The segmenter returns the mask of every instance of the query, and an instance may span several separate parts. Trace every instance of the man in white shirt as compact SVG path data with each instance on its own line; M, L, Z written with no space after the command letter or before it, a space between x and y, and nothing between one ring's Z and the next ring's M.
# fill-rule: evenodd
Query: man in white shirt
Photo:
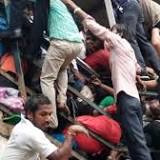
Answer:
M71 153L71 144L73 136L74 135L78 132L86 132L83 127L75 125L72 125L68 130L68 134L66 135L66 139L62 146L63 147L58 148L48 140L43 132L44 131L48 128L51 121L51 116L53 112L52 106L51 103L48 98L42 95L37 95L32 97L26 102L25 107L25 118L23 115L21 120L14 128L9 139L7 146L3 154L2 155L1 160L38 160L40 156L41 157L46 158L50 160L58 160L63 159L67 160L70 157Z

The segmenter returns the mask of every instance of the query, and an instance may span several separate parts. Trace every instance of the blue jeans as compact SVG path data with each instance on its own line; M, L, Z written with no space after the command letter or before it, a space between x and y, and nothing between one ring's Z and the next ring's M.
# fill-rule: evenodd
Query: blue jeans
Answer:
M151 66L156 72L157 73L159 74L160 72L160 60L157 53L156 52L156 51L152 45L147 39L147 37L143 27L141 24L138 24L137 27L137 35L136 33L137 41L143 56L147 63L148 62Z
M127 145L129 151L130 157L131 155L132 160L151 160L150 152L146 144L146 142L143 130L142 123L142 112L141 105L140 101L136 98L132 97L128 95L124 92L120 92L117 96L117 100L118 112L119 119L122 126L123 132L125 136Z
M119 13L117 21L120 23L123 23L126 27L128 32L128 36L126 39L129 41L135 52L135 56L136 56L138 62L142 68L145 68L146 65L145 64L144 58L147 58L145 59L150 61L149 62L153 68L158 74L160 70L160 66L159 59L156 55L156 52L148 40L146 36L144 31L143 24L144 19L143 17L142 10L137 0L129 0L123 8L123 13Z

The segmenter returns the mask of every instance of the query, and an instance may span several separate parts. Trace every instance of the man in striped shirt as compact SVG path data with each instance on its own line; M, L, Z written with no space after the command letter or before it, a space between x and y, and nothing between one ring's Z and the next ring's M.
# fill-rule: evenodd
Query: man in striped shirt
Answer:
M140 71L140 69L136 59L134 51L129 43L126 39L122 38L126 36L125 27L122 25L117 25L113 27L111 31L95 22L95 20L78 7L70 0L65 0L66 3L73 9L75 14L81 18L85 28L92 32L96 36L101 39L105 41L105 46L111 53L109 61L110 65L112 80L114 90L114 94L117 101L118 111L121 123L126 140L130 155L133 160L151 160L151 156L145 140L142 123L142 110L138 92L136 85L136 73Z

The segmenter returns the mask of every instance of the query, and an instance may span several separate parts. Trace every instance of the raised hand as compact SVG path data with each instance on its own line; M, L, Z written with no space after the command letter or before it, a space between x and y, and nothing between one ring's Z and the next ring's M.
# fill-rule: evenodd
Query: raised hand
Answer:
M89 136L89 134L85 127L84 127L80 125L71 125L68 129L67 134L70 134L74 136L79 133L82 133L88 136Z

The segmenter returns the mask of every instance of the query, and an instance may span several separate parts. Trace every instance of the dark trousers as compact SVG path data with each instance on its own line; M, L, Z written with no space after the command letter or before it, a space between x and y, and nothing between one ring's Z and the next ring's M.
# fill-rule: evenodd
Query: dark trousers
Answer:
M37 0L35 4L34 21L31 31L30 40L30 44L27 49L27 54L29 55L28 57L34 58L32 57L37 57L38 53L39 50L41 45L43 42L43 32L44 30L47 31L48 23L48 18L49 4L49 0Z
M146 58L157 73L160 71L160 66L159 59L156 55L156 52L148 40L145 34L143 26L143 20L144 22L142 11L138 2L136 1L138 0L129 0L127 4L124 7L123 13L119 14L118 17L118 21L119 23L123 23L126 27L128 32L128 35L127 40L129 41L135 52L135 56L136 56L138 62L142 68L145 68L145 63L144 58Z
M20 28L22 27L23 17L23 11L26 5L26 1L28 0L11 0L10 9L10 19L9 28L12 29Z
M157 53L156 52L156 51L152 45L147 39L147 37L144 31L144 29L142 25L140 24L138 24L137 27L137 35L136 33L137 41L143 56L147 63L151 65L151 66L156 72L157 73L159 74L160 70L160 60Z
M118 112L119 119L122 126L123 132L125 136L127 145L129 151L130 157L131 155L132 160L151 160L151 158L149 150L146 144L146 142L143 130L142 123L142 111L140 101L136 98L132 97L128 95L124 92L120 92L117 96L117 100Z

